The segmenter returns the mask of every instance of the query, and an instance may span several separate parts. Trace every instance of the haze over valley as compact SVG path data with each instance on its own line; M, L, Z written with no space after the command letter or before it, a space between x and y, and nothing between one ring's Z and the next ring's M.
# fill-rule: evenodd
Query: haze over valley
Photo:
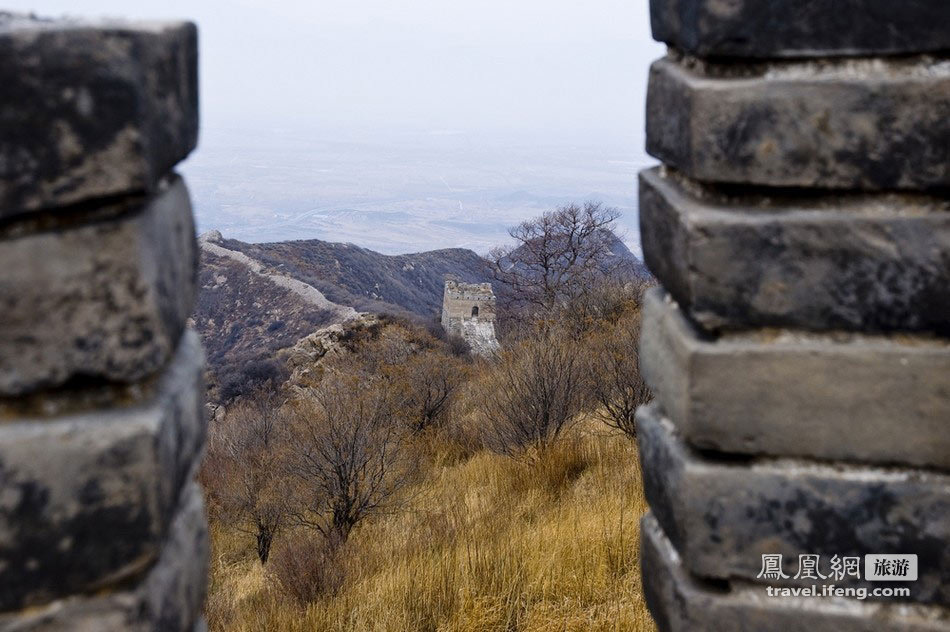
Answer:
M264 242L309 239L352 243L390 255L462 246L482 254L507 240L506 228L561 204L594 199L622 210L619 233L633 253L640 254L636 209L636 172L651 161L646 155L631 150L632 143L560 142L546 145L531 139L509 140L447 130L389 135L290 130L280 128L268 130L240 129L206 131L200 149L182 168L190 184L200 232L217 228L227 237L249 242Z

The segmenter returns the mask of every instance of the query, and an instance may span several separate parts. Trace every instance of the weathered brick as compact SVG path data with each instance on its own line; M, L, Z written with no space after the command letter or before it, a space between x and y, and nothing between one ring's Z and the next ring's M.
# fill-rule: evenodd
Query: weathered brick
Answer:
M950 5L942 0L828 0L768 0L650 0L653 37L672 46L702 57L741 57L766 58L915 53L950 49L950 33L933 25L950 23Z
M819 187L837 189L924 189L950 186L950 59L927 56L892 59L858 59L782 62L742 65L711 63L671 56L653 63L647 101L647 152L691 177L705 181L787 187Z
M16 270L16 274L0 275L0 395L17 395L41 388L60 385L78 376L128 382L140 380L160 370L174 350L194 303L198 253L188 192L181 178L174 176L151 198L107 205L118 213L110 218L0 239L0 270Z
M947 632L950 628L950 612L945 608L893 602L872 602L843 597L770 597L766 592L766 587L739 582L709 583L691 576L683 566L683 559L674 548L652 515L647 514L641 522L641 568L646 602L661 632L695 632L701 630L714 630L718 632Z
M95 596L78 596L54 602L46 606L19 613L0 614L0 632L190 632L203 629L200 616L205 594L209 551L209 540L203 502L198 484L190 483L183 491L180 504L158 560L136 586L122 588L112 592L101 591Z
M839 586L910 587L910 601L950 605L950 476L913 469L859 467L784 458L734 458L702 455L687 446L675 433L673 424L663 417L655 403L638 410L637 427L645 493L654 514L692 574L705 578L761 581L762 554L782 554L788 585L813 585L819 578L796 578L800 554L821 555L819 573L829 575L832 556L862 558L867 554L918 554L919 579L911 583L838 581Z
M205 433L203 374L203 356L197 335L191 331L183 337L179 350L147 399L136 405L0 423L0 611L48 601L75 591L88 591L140 572L155 558L172 516L179 492L190 476L203 446Z
M785 330L763 330L710 337L702 335L662 291L651 290L645 299L641 345L641 369L658 402L693 446L730 453L791 455L862 462L893 463L950 468L950 341L913 336L864 336L857 334L806 334Z
M950 334L950 198L907 194L848 194L812 196L733 194L686 179L670 169L654 169L641 173L639 214L645 263L695 322L710 330L758 327L790 327L814 330L897 331L929 331Z
M0 155L0 219L35 210L77 203L85 200L131 192L152 191L163 176L196 146L198 126L197 29L191 23L131 23L115 21L42 20L34 17L0 12Z

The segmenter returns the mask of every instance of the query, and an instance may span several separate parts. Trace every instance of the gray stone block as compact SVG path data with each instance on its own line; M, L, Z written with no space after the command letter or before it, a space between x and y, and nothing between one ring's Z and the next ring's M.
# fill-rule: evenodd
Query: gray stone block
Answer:
M913 469L892 469L824 464L814 461L772 458L747 459L697 453L686 445L675 433L673 424L662 417L655 403L638 410L637 427L645 494L654 514L692 574L705 578L761 582L764 554L782 554L787 586L820 584L819 577L795 579L801 555L820 555L818 573L829 576L832 556L864 558L866 554L917 554L919 564L918 581L901 583L834 580L827 583L857 587L909 587L909 601L950 605L950 476Z
M65 599L20 613L0 614L0 632L189 632L202 629L200 616L206 588L209 548L209 540L203 502L198 484L190 483L183 491L180 505L158 560L137 585L117 589L112 592L102 591L93 596L81 596Z
M942 0L824 0L768 0L650 0L651 18L654 38L701 57L783 58L873 54L895 54L950 50L950 33L933 25L950 23L950 5Z
M196 146L198 127L197 28L191 23L132 23L113 21L44 20L0 11L0 161L0 219L27 212L131 192L152 191L160 179Z
M116 204L122 212L111 219L57 228L0 240L0 269L6 271L0 278L0 395L15 395L63 384L72 378L101 378L127 383L137 381L157 372L170 358L194 304L198 253L188 192L182 180L175 175L148 201Z
M711 337L703 336L660 289L648 291L644 306L640 356L643 375L659 403L691 444L701 449L744 454L797 455L822 459L931 466L950 469L950 341L912 336L864 336L856 334L805 334L784 330L762 330Z
M903 194L796 196L729 195L663 168L644 171L640 177L640 223L645 263L694 321L710 330L762 327L789 327L813 330L895 331L927 331L950 334L950 198Z
M871 602L842 597L769 597L765 587L738 582L727 584L705 582L690 575L683 565L683 561L652 515L647 514L641 522L641 566L645 600L661 632L789 632L793 631L822 632L947 632L950 628L950 611L941 607L891 602Z
M855 59L768 63L744 65L710 63L672 56L656 61L651 69L647 102L647 152L691 177L704 181L786 187L812 187L838 189L924 189L950 186L950 60L928 56L892 59Z
M196 333L186 334L173 361L156 385L154 394L139 404L45 418L30 418L0 423L0 611L41 603L73 592L95 590L141 572L154 560L170 522L181 489L191 475L203 447L205 434L203 374L203 353Z

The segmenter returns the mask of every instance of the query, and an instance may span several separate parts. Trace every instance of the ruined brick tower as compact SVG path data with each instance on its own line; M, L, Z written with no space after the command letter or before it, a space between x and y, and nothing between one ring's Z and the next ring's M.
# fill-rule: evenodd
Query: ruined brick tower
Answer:
M201 629L209 542L201 491L193 479L205 439L203 357L197 335L185 327L195 299L198 253L187 187L172 168L196 146L198 129L197 32L194 24L52 21L0 12L0 449L0 631L190 632Z
M664 165L640 176L640 218L645 262L662 284L645 301L641 348L642 371L657 399L638 413L638 435L649 513L642 522L642 573L647 602L661 632L950 631L950 197L950 3L940 0L770 0L651 0L654 36L670 45L669 55L652 66L647 107L647 147ZM905 564L878 577L873 555L915 556L916 578ZM816 586L818 595L776 593ZM826 587L852 591L823 596Z
M496 300L490 283L472 284L449 280L445 282L441 321L443 327L448 334L462 337L470 346L475 353L482 355L490 354L499 348L494 327L496 312Z

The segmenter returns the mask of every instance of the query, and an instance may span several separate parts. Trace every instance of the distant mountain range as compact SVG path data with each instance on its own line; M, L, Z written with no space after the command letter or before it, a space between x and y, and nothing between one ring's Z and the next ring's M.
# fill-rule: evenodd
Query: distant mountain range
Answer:
M491 281L489 263L472 250L457 248L399 255L386 255L351 244L309 240L254 244L225 238L218 232L214 230L201 236L200 292L193 321L205 344L211 370L211 399L222 402L249 385L277 375L281 368L275 364L276 353L324 326L357 318L359 312L388 313L431 325L439 321L445 279L451 277L468 283ZM639 261L618 238L611 252L629 262L630 274L636 276L647 274Z

